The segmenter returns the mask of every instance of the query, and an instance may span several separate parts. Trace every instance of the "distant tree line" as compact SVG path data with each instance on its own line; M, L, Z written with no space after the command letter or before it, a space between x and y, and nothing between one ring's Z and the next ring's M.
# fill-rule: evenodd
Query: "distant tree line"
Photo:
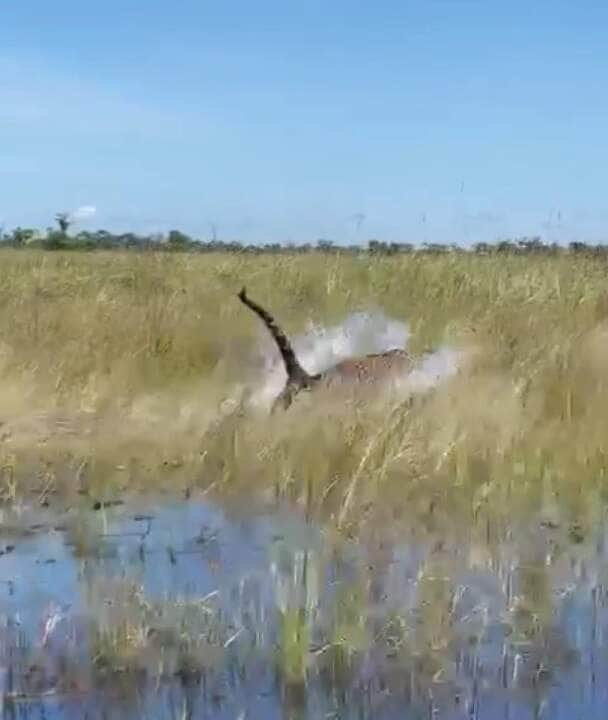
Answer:
M245 253L254 254L335 253L355 255L361 254L381 256L391 256L412 253L438 254L459 253L471 253L481 255L508 254L524 254L553 255L565 253L608 255L608 244L589 245L583 242L571 242L568 246L544 243L539 236L499 240L493 243L480 242L468 248L452 244L424 243L418 246L411 243L384 242L377 240L369 240L367 246L338 244L326 239L320 239L315 243L306 243L295 245L290 243L244 244L237 241L207 240L196 239L175 229L165 234L140 235L135 233L113 233L105 230L69 232L70 219L67 213L58 213L55 217L57 228L50 227L42 232L35 229L18 227L8 232L0 230L0 246L15 248L37 248L49 250L78 250L85 251L118 249L144 251Z

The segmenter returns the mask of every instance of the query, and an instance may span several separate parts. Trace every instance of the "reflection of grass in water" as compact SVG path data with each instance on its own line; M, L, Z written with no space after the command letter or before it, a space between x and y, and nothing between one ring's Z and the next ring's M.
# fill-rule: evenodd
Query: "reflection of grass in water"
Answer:
M300 608L289 608L280 613L279 626L279 651L278 664L280 673L284 681L288 684L300 684L305 682L305 676L309 654L310 634L305 610Z
M275 659L277 670L284 684L288 687L303 686L306 682L306 674L312 658L310 652L314 619L319 599L319 578L323 561L316 553L309 550L302 551L296 547L292 553L287 546L280 545L270 566L275 602L277 610L277 649Z
M374 644L375 639L369 627L366 598L362 589L358 584L340 583L327 611L326 626L326 643L320 648L317 661L319 669L331 689L338 688L348 688L359 661Z
M556 631L556 609L560 607L549 582L551 571L524 545L504 599L506 614L487 601L476 586L464 587L459 576L470 563L469 556L437 550L426 552L404 593L390 592L391 566L385 554L378 559L382 568L362 552L347 574L337 573L329 586L320 581L334 550L327 541L318 553L286 540L276 562L276 572L257 576L257 583L273 582L274 595L270 599L270 607L253 616L246 602L260 596L255 592L229 593L232 600L241 597L243 606L224 611L220 595L158 600L145 596L135 567L132 579L107 579L104 563L90 562L80 577L85 586L82 599L90 617L79 652L90 651L90 668L63 663L62 687L75 687L66 675L85 677L85 686L119 689L135 702L138 695L173 679L199 680L229 674L245 682L251 667L274 660L286 707L296 711L320 687L343 706L355 702L361 676L370 677L369 701L381 703L383 697L407 691L412 705L431 703L436 713L449 706L456 695L472 704L482 683L497 684L504 675L506 687L526 687L533 700L548 692L550 672L574 662L573 654ZM479 568L492 565L492 573L500 572L501 548L482 548L475 561ZM22 669L42 655L34 653L23 659ZM78 649L74 644L67 648L66 659L73 658ZM504 668L496 668L504 652Z
M356 586L341 584L336 595L332 608L334 615L332 619L331 632L328 639L337 652L337 657L347 665L351 655L361 652L368 648L372 639L366 621L366 604L364 595L360 588Z
M113 674L136 673L143 670L154 677L171 677L178 674L199 674L220 666L225 656L225 651L236 638L235 630L223 619L220 611L214 606L212 597L199 599L156 601L147 600L141 587L128 583L113 583L111 588L103 581L104 593L99 603L93 602L90 608L91 616L90 631L92 639L92 662L99 672Z

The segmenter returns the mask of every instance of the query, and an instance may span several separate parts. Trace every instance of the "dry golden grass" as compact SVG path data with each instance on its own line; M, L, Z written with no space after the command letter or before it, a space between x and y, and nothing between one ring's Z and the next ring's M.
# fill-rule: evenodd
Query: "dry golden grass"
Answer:
M177 489L210 486L224 494L242 490L286 494L303 503L309 512L330 516L345 526L370 511L454 512L460 507L473 514L515 506L541 511L557 493L569 501L561 505L578 519L595 506L595 497L604 491L608 429L608 299L604 261L585 258L549 257L412 256L363 260L350 257L296 256L292 257L113 253L53 253L3 250L3 282L0 291L1 493L6 499L33 489L43 495L84 489L98 494L150 487ZM280 317L289 333L301 333L309 320L326 325L337 323L354 311L374 307L411 324L413 351L443 343L470 350L470 360L461 373L424 400L407 406L304 403L286 415L272 418L218 413L222 402L255 371L255 341L264 330L234 297L242 284Z

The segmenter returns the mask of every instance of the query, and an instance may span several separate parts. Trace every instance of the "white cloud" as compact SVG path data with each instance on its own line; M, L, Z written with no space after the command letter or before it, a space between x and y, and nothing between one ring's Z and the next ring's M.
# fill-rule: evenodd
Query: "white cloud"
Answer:
M84 220L88 219L92 217L96 214L97 210L94 206L85 205L78 208L69 214L72 221Z

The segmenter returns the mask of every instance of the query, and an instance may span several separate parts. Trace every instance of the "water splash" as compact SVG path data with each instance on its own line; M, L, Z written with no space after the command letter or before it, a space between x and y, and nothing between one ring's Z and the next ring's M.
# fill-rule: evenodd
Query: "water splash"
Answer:
M406 349L410 338L410 329L407 323L390 317L379 311L351 313L342 323L326 328L311 323L304 334L292 338L292 344L303 367L310 373L318 373L345 359L399 348ZM446 347L441 348L425 355L413 371L397 379L392 388L405 396L412 393L428 390L455 373L458 369L462 352ZM269 409L274 399L281 391L286 378L286 372L276 346L263 330L260 335L259 352L263 359L263 370L260 378L250 393L248 401L254 409Z
M399 393L406 396L411 394L429 391L456 373L465 357L465 351L443 346L429 353L423 357L418 365L408 374L402 377L398 377L395 383L395 387Z

